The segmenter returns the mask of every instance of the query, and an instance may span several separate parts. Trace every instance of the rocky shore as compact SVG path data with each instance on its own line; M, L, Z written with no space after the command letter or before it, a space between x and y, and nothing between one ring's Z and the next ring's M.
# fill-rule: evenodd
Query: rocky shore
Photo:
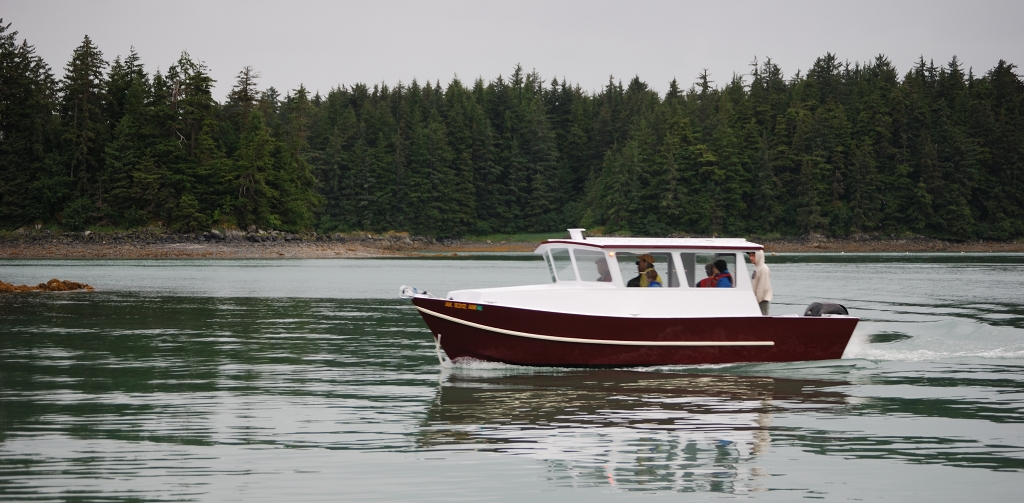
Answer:
M921 236L904 236L858 235L836 238L812 234L795 238L760 238L756 236L748 237L748 240L763 244L768 252L843 252L852 253L909 252L1024 252L1024 242L984 241L986 240L957 242L947 241Z
M274 231L270 232L261 231L247 232L233 230L188 234L174 234L155 228L136 231L111 233L73 232L58 232L38 230L0 234L0 258L242 258L325 258L389 256L440 245L436 240L405 235L359 236L306 234L302 235Z
M158 227L135 231L106 233L80 232L59 232L40 230L0 233L0 258L100 258L104 259L163 258L249 258L256 259L279 258L345 258L418 255L429 253L444 255L473 252L528 252L534 249L536 242L496 242L469 240L440 240L394 233L382 235L308 234L293 234L275 231L212 230L204 233L188 234L173 234ZM749 240L763 244L769 252L1024 252L1024 243L987 241L951 242L918 236L907 237L868 235L835 238L817 235L793 238L760 238L752 235Z

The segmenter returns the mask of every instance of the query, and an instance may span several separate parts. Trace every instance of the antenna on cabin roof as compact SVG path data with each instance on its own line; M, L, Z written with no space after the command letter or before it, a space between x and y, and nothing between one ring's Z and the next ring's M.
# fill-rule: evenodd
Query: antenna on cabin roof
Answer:
M571 240L578 241L584 241L583 232L587 229L579 228L572 228L568 229L569 234Z

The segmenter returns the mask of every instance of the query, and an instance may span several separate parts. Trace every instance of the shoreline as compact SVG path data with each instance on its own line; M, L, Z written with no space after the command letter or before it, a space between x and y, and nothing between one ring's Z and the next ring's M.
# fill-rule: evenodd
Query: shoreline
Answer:
M224 235L216 232L199 234L171 234L143 232L104 234L88 233L53 233L46 230L29 233L0 235L0 258L7 259L222 259L369 258L415 256L456 256L461 253L508 253L531 252L540 242L484 242L467 240L443 241L397 234L380 236L310 235L299 236L285 233L244 234L240 232ZM764 245L766 252L884 253L893 252L935 253L940 252L1024 252L1024 242L973 241L957 243L922 237L888 238L862 236L835 238L812 236L788 239L748 237L750 241Z
M806 252L883 253L905 252L914 253L985 253L989 252L1018 253L1024 252L1024 242L1008 242L977 240L978 241L953 242L919 236L905 237L888 237L858 236L838 238L815 236L807 237L784 239L760 239L751 236L748 240L764 245L766 252Z

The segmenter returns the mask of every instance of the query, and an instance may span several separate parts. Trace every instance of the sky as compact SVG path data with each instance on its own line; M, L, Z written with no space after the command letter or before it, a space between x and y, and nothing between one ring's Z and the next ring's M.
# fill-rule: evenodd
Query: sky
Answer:
M734 74L749 74L751 63L771 58L788 77L811 66L815 59L830 51L844 61L866 62L883 53L904 74L920 57L945 65L955 54L965 67L984 74L1001 60L1024 65L1024 2L1018 1L712 1L538 1L530 0L500 1L286 1L102 1L0 0L0 17L32 45L60 78L74 48L88 35L110 61L135 47L148 71L165 70L185 51L207 65L216 83L213 97L223 101L243 66L251 66L261 74L260 88L275 86L282 94L303 84L311 91L325 93L338 85L438 81L443 85L456 77L468 84L479 77L487 81L510 74L518 63L527 71L535 70L547 81L558 77L592 92L600 89L613 77L626 83L635 76L662 93L674 77L686 89L705 68L717 87L728 83Z

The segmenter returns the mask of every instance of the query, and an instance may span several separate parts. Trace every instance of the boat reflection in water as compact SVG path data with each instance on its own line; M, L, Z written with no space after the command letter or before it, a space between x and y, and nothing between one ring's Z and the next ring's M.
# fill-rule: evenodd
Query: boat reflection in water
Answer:
M528 456L547 462L553 484L575 486L615 485L622 489L734 492L758 491L758 478L768 475L756 465L758 456L767 452L772 440L770 432L773 411L786 401L798 401L800 409L845 405L846 395L828 389L846 382L793 380L756 376L679 374L619 370L592 370L560 375L485 376L460 373L448 375L419 432L419 448L445 450L462 449L485 450Z

